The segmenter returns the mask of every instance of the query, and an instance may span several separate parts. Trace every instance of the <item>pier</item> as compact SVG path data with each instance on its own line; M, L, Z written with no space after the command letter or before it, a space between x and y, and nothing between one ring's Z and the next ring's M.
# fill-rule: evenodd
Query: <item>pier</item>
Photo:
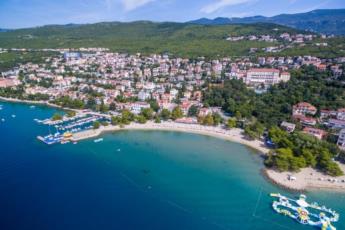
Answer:
M110 122L110 116L91 112L79 112L76 116L72 117L68 117L64 116L61 120L54 121L50 119L41 120L35 119L36 122L40 124L45 125L49 127L49 134L45 136L38 136L37 139L48 145L51 145L59 143L64 144L75 140L74 136L78 136L79 133L87 132L88 131L93 132L93 123L97 121L102 122ZM51 125L56 129L56 134L51 134L50 130Z

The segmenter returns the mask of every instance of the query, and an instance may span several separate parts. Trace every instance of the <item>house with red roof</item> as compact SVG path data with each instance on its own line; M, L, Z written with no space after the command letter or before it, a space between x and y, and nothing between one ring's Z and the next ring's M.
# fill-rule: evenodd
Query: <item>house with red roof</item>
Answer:
M297 115L293 115L293 119L299 121L301 124L309 126L315 126L317 124L317 120L316 119L311 117L307 117L303 115L301 115L295 114Z
M309 103L305 102L301 102L293 106L293 115L307 115L307 114L311 115L315 115L317 112L317 108Z
M313 136L321 140L322 139L327 135L327 132L323 130L315 128L307 127L306 126L303 130L303 133L305 133Z
M4 78L0 78L0 88L15 87L19 85L20 84L22 83L19 80L15 79Z

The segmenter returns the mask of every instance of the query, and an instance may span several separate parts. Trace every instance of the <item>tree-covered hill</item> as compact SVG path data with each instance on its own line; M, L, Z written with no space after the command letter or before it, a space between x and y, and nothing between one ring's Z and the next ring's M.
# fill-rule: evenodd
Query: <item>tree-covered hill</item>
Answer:
M139 21L130 23L110 22L80 25L54 25L25 29L14 30L2 33L0 33L0 47L5 48L68 48L91 47L102 47L109 48L113 51L134 53L139 52L147 54L167 52L178 55L191 57L200 56L238 56L247 55L251 47L261 48L271 46L273 43L253 41L242 41L234 43L228 42L225 38L229 36L276 34L276 35L286 31L293 34L301 32L287 27L270 24L232 25L209 26L211 25L194 25L182 23L156 23L145 21Z
M251 48L259 48L258 55L273 55L272 53L266 53L260 52L261 48L280 45L282 42L269 42L244 40L235 42L226 41L226 37L233 36L260 35L279 35L285 32L292 34L301 33L305 32L287 27L274 24L261 23L255 24L215 25L195 25L184 23L156 23L148 21L139 21L130 23L112 22L108 22L92 24L85 24L51 25L33 28L13 30L2 33L0 33L0 48L69 48L92 47L101 47L108 48L112 51L134 53L140 52L144 54L161 53L165 52L179 56L186 57L193 57L204 56L208 57L237 56L248 56ZM342 47L334 47L343 42L342 38L337 38L341 40L334 42L334 45L320 48L309 44L303 47L303 54L330 57L341 56L345 55ZM300 55L301 49L298 47L288 49L288 55Z

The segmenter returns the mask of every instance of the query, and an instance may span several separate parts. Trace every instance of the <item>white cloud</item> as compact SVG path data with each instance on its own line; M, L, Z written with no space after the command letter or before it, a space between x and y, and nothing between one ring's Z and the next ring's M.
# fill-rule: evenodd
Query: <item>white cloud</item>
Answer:
M223 8L228 6L237 5L249 2L252 0L217 0L217 1L208 5L204 6L201 10L201 12L209 14L213 13Z
M126 11L130 11L145 5L151 2L156 1L154 0L121 0L122 3Z

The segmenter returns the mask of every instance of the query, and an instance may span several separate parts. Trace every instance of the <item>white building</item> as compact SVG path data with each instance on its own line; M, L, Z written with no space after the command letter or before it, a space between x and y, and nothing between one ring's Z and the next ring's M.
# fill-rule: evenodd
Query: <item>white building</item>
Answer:
M254 68L247 71L247 76L246 74L245 82L247 85L254 86L262 85L262 84L266 86L271 86L279 83L280 82L286 82L290 80L290 74L285 72L281 74L279 70L278 69L260 68Z
M134 102L136 103L131 103L130 106L131 113L132 111L134 114L138 114L144 109L150 108L150 104L149 104L145 102Z
M140 101L144 101L151 98L151 97L150 93L147 92L143 90L138 93L138 98Z

